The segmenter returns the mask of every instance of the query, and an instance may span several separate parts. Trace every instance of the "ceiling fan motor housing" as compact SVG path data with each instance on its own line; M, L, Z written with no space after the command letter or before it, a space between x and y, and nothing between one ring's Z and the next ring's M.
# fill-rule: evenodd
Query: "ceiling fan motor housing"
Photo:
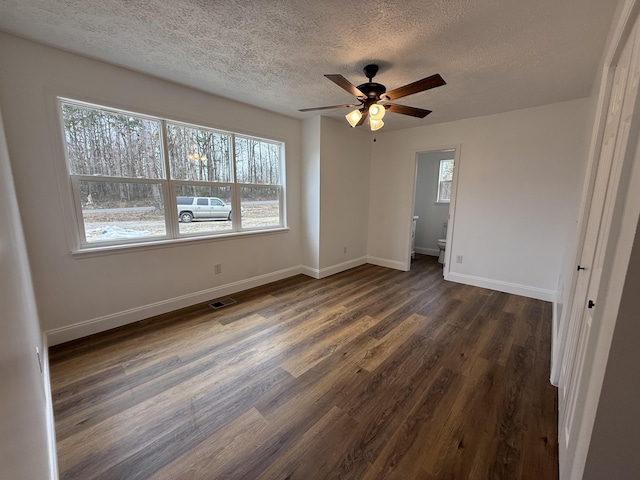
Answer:
M379 100L381 95L386 92L386 87L381 84L373 82L369 82L360 85L356 88L366 95L367 99Z
M361 100L364 100L367 107L380 99L380 96L386 92L386 87L383 85L372 81L379 69L379 66L375 64L369 64L364 67L363 71L369 82L361 84L357 88L367 97L357 97Z

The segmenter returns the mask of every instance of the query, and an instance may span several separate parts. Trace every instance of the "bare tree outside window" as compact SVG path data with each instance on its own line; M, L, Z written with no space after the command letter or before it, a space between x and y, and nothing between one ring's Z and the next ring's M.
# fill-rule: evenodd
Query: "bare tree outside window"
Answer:
M437 203L450 203L452 186L454 163L454 159L440 160L439 177L438 190Z
M269 142L249 137L235 136L235 160L237 180L240 187L240 198L242 209L242 224L244 228L262 228L272 225L278 225L281 215L280 205L281 201L280 173L281 143Z
M167 139L171 173L172 179L227 183L231 181L230 135L202 129L167 123Z
M69 173L77 212L80 247L98 243L105 244L137 243L151 240L176 238L183 236L228 233L250 229L276 228L285 225L281 214L282 188L281 165L283 154L282 143L194 126L137 114L61 99L60 104ZM175 199L186 196L209 198L224 204L229 215L224 218L209 218L204 215L192 214L193 222L179 222L181 208ZM236 215L229 209L240 206L241 215Z

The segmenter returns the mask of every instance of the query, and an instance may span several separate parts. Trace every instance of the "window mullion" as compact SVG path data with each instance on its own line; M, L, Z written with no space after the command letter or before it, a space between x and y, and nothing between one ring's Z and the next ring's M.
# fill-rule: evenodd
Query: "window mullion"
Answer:
M241 212L240 189L238 185L236 162L235 141L235 134L232 133L230 140L230 159L232 167L232 183L231 190L232 212L236 212L232 216L232 231L241 231L241 219L242 215Z
M165 219L166 230L169 238L178 238L179 234L178 217L175 190L171 177L170 161L169 154L167 128L167 120L161 120L161 132L164 166L164 187Z
M80 175L72 174L69 176L77 181L100 182L123 183L157 184L163 184L163 178L147 178L125 177L102 176L100 175Z
M78 225L77 234L78 236L77 241L80 242L76 245L84 246L87 244L86 239L86 230L83 215L82 208L82 204L78 179L72 175L70 178L72 187L72 193L74 201L76 217L77 227Z

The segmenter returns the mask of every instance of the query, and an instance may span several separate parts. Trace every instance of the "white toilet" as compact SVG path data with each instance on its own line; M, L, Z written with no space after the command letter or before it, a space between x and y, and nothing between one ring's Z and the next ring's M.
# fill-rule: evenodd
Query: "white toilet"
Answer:
M437 242L438 247L440 251L439 254L438 262L442 264L444 264L445 260L446 240L445 238L441 239L438 239Z

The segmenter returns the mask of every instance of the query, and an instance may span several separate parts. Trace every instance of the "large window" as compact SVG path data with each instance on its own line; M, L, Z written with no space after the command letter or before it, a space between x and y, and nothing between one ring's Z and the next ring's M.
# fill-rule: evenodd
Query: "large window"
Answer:
M437 203L450 203L452 186L454 162L453 159L440 160L438 187L437 200L436 198Z
M279 228L284 226L282 174L283 143L220 131L68 100L60 99L68 167L76 210L81 248L145 242L195 236L227 234L238 232Z

